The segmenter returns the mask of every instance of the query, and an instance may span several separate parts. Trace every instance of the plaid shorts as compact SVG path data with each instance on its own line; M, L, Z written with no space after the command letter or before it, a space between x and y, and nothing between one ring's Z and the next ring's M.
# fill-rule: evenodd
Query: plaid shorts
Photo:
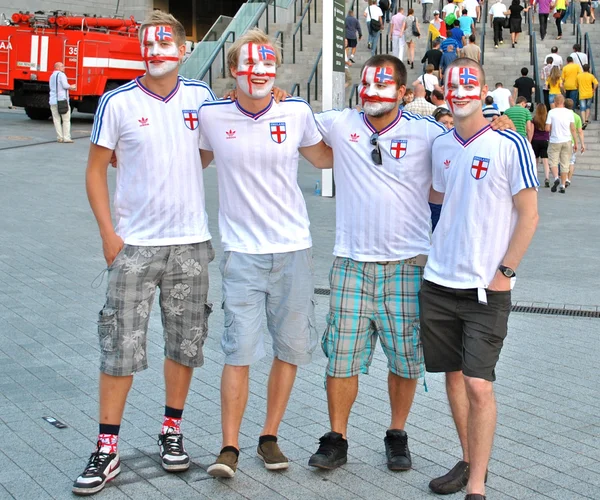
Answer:
M418 296L423 274L423 267L404 263L383 265L369 262L359 262L348 258L336 257L330 273L330 310L327 321L327 327L322 340L322 348L329 361L326 374L333 377L348 377L368 372L378 337L388 361L388 367L391 372L402 377L414 379L424 375L423 353L419 333L419 311Z
M165 345L164 352L167 358L188 367L200 367L203 363L203 345L208 332L208 317L213 307L207 301L209 279L207 266L214 258L214 251L210 241L195 244L153 247L125 245L109 269L106 302L99 315L98 330L101 353L101 372L114 376L127 376L147 368L146 339L150 312L155 297L156 287L160 288L160 303Z

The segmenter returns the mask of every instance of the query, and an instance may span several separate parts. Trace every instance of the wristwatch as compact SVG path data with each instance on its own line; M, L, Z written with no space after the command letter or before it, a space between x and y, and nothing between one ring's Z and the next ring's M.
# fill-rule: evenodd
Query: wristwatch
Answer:
M512 268L502 265L500 265L498 269L505 277L510 278L516 277L516 273L515 272Z

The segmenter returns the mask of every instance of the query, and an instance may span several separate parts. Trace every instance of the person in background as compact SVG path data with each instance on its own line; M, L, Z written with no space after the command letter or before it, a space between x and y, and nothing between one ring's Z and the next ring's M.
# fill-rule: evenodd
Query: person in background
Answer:
M404 107L404 111L405 111L424 116L431 116L435 110L437 108L426 100L426 94L425 87L420 83L416 83L414 86L414 98L412 102L408 104Z
M366 22L369 35L368 42L368 47L371 51L371 55L376 54L377 45L379 38L379 33L384 27L382 10L377 5L377 0L369 0L368 5L363 14L366 19ZM379 25L379 30L374 30L371 24L371 20L378 21Z
M499 117L500 113L497 107L494 103L494 99L492 95L487 95L484 101L484 105L482 110L485 118L489 121L493 121L495 117Z
M510 90L506 88L504 88L502 83L498 82L495 86L495 90L490 93L493 97L495 103L496 103L501 114L503 114L505 111L507 109L514 104Z
M549 91L549 101L551 109L555 108L554 107L554 103L556 96L562 94L563 81L561 77L561 71L557 66L553 66L551 70L550 74L547 80L547 83Z
M432 48L427 51L421 61L422 64L426 63L434 66L435 73L441 81L440 64L443 54L440 49L440 41L437 37L432 43Z
M404 14L404 9L402 6L395 15L391 19L390 25L388 31L389 35L391 32L392 42L392 54L397 57L402 61L404 60L404 56L406 44L404 33L404 22L406 17Z
M551 71L553 67L553 57L549 56L545 58L546 64L541 70L540 73L540 81L543 82L543 86L544 102L547 109L550 109L549 96L549 91L547 81L550 75Z
M444 108L449 110L449 106L448 105L444 99L444 95L442 91L440 89L436 89L432 91L431 96L431 103L439 109Z
M516 99L516 104L507 109L505 113L513 122L518 133L529 141L531 141L533 134L533 130L532 117L530 112L528 109L528 103L526 97L520 96Z
M512 49L518 42L518 37L522 30L522 12L527 12L530 8L529 6L525 8L521 6L519 0L513 0L508 10L509 16L510 31L511 35Z
M534 80L527 76L529 71L525 66L521 70L521 77L515 80L513 88L513 100L516 101L517 97L522 96L526 98L528 103L528 108L530 111L532 110L533 96L535 92L535 84Z
M572 111L564 108L564 96L561 94L557 94L554 100L554 108L548 113L546 121L546 131L550 132L548 152L550 168L554 178L551 188L551 192L556 192L560 184L559 192L564 194L566 181L568 177L570 161L573 151L577 151L577 137L575 127L575 119ZM559 163L561 168L559 178Z
M56 62L54 66L55 70L50 77L49 83L50 91L49 102L54 125L57 135L57 142L62 143L73 143L71 136L71 125L70 120L71 110L69 100L69 90L75 90L75 85L70 85L64 72L64 64L61 62ZM62 114L58 113L58 106L56 102L66 100L68 108L66 113Z
M481 60L481 51L480 47L476 43L476 38L475 34L469 35L469 43L463 48L462 53L462 57L466 57L475 61L479 63Z
M584 24L584 19L586 24L590 24L591 14L591 4L590 0L580 0L580 24Z
M345 20L345 35L347 43L346 50L346 58L353 63L355 62L354 56L355 56L358 41L362 39L362 32L360 23L354 15L353 9L350 9Z
M454 21L460 17L460 9L454 2L454 0L446 0L449 2L443 7L441 16L443 20L446 24L446 30L448 34L454 26Z
M402 110L409 104L413 102L414 98L414 93L412 89L407 89L405 93L399 106L399 109Z
M504 23L505 17L507 13L505 5L503 4L501 0L496 0L496 2L490 7L489 12L489 16L490 24L493 29L494 35L494 45L495 49L498 49L499 44L503 44L503 33Z
M575 128L576 133L578 137L580 154L583 154L585 151L584 134L581 117L574 111L574 100L569 98L565 99L565 108L573 112ZM565 189L571 185L572 179L574 173L576 160L576 150L574 147L569 165L569 170L565 184ZM572 142L573 146L575 145L575 141L572 137Z
M552 60L552 65L554 66L558 66L561 70L563 66L563 58L558 53L558 47L554 45L551 49L551 53L547 55L545 59L546 59L551 56Z
M583 70L583 65L588 63L588 58L586 54L582 52L581 53L581 48L580 44L574 44L573 47L573 51L570 55L573 59L573 61L579 65L582 70Z
M456 46L452 43L446 46L447 51L443 53L442 58L440 64L440 71L442 75L445 73L445 69L457 58L457 54L455 50Z
M555 13L560 15L555 18L555 22L557 29L558 35L556 39L558 40L562 38L562 20L566 17L567 7L568 3L567 0L556 0L555 4ZM561 64L562 66L562 59Z
M481 13L481 8L479 4L478 0L465 0L462 5L464 9L468 10L466 15L472 18L475 24L480 21Z
M443 21L440 17L440 13L438 9L433 12L433 19L431 22L437 30L441 32Z
M463 8L461 17L458 19L460 28L463 32L465 37L468 38L472 34L476 34L475 20L472 17L468 16L468 12L466 8Z
M545 104L539 103L536 107L534 115L532 120L533 124L533 136L531 141L533 150L537 159L541 159L543 166L545 178L544 187L549 188L550 186L549 180L550 170L548 160L548 146L550 133L546 129L546 121L548 112Z
M414 15L414 10L411 8L409 8L408 15L405 19L404 23L403 32L406 43L408 49L407 64L410 64L412 70L414 67L414 58L416 38L420 38L420 35L416 35L413 31L413 25L420 32L418 21Z
M578 75L577 80L579 100L581 115L583 122L583 130L588 126L591 109L592 99L598 85L598 81L595 76L591 73L589 64L583 64L583 73Z
M572 99L576 104L578 100L577 79L578 75L583 72L578 64L574 62L573 58L569 55L567 58L567 64L563 67L561 77L562 77L565 94L566 99Z
M430 101L431 92L436 89L440 90L439 81L436 75L434 75L434 67L431 63L426 66L426 72L411 84L414 86L420 82L425 88L426 94L426 100Z
M456 40L457 44L457 52L459 53L466 43L465 34L460 27L460 22L458 19L454 21L454 26L450 32L449 36Z
M420 0L418 1L422 4L423 10L423 23L429 23L431 19L432 14L433 0Z
M542 41L546 38L547 30L548 19L550 12L550 8L552 4L552 0L534 0L534 8L537 7L539 19L540 31L540 37Z
M438 122L443 124L450 131L454 126L454 121L452 113L445 107L438 107L435 111L433 115L434 119Z

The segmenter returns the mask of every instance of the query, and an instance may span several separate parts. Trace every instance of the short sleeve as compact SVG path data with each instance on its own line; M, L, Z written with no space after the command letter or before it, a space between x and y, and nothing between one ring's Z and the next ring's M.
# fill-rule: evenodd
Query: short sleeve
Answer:
M333 125L336 120L341 116L343 112L338 110L329 110L314 115L314 118L317 125L318 129L326 143L331 147L331 137Z
M207 145L205 137L203 143L203 131L206 127L202 127L201 111L203 104L217 100L215 95L208 86L204 89L203 87L199 100L199 107L198 112L199 124L198 145L199 149L203 149L205 150L212 151L212 149L208 147L202 147Z
M115 100L115 94L111 93L106 93L101 98L94 118L94 122L90 141L95 144L113 150L116 148L120 134L120 116L118 104Z
M440 141L435 140L432 145L432 188L436 191L440 193L446 193L446 181L442 164L441 152L444 148L440 145Z
M504 156L504 165L507 170L506 174L510 185L511 195L514 196L522 190L539 186L539 182L537 178L536 159L530 143L516 132L508 131L501 134L506 138L503 142Z
M206 111L206 106L201 106L199 110L199 150L214 151L210 143L209 137L207 133L207 126L204 126Z
M306 104L304 112L305 114L305 123L303 136L299 147L309 147L318 144L323 138L319 130L313 113L311 108Z
M551 112L548 112L546 121L546 125L550 125L551 123Z

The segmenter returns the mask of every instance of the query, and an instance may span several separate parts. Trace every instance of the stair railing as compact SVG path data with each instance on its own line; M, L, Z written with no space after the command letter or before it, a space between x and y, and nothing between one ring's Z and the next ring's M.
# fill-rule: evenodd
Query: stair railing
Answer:
M590 72L595 76L597 76L595 69L595 64L592 49L592 45L589 36L589 32L585 32L584 41L585 51L588 57L588 63L590 68ZM594 103L594 120L598 120L598 96L599 94L598 87L597 85L594 95L593 99Z
M358 106L359 102L359 91L358 93L359 84L355 84L351 87L349 100L348 103L348 107L351 108ZM353 103L353 98L354 100L354 106Z
M531 56L531 63L533 67L534 78L533 76L535 91L535 99L536 103L544 102L544 96L543 91L541 86L540 77L539 64L537 52L537 35L535 31L532 31L530 36Z
M296 96L300 97L300 84L298 83L294 83L291 89L290 93L292 96L296 95Z
M299 31L299 43L300 41L299 51L303 51L303 23L308 14L307 22L308 24L308 34L311 35L311 16L310 16L312 1L314 0L310 0L306 5L303 11L302 15L300 19L297 23L293 32L292 37L292 63L295 64L296 62L296 37Z
M481 40L480 44L481 54L481 60L480 62L483 67L485 60L485 45L486 33L488 18L488 0L486 0L483 6L483 12L481 16L482 20L481 25L482 23Z
M276 44L278 43L280 48L281 56L281 62L283 65L284 61L284 35L283 31L279 30L274 34L273 39Z
M307 101L310 105L311 99L311 85L314 79L314 96L315 100L318 100L318 86L319 70L318 72L319 65L322 55L322 47L318 54L310 75L307 81Z

